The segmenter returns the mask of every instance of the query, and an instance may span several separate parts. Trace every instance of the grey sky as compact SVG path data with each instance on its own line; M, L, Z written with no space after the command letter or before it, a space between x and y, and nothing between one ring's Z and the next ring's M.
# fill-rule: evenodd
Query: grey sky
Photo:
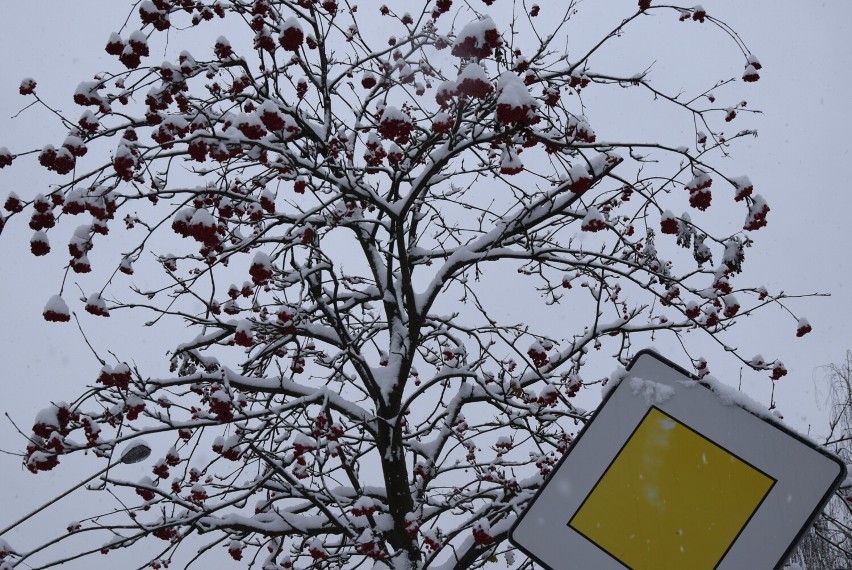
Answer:
M772 208L768 226L755 234L756 246L747 252L747 274L773 291L830 293L832 297L800 300L790 306L810 321L815 331L797 340L794 321L757 318L741 322L740 346L783 360L791 373L778 382L776 395L782 412L795 429L823 431L812 376L819 365L840 360L852 343L848 322L852 307L849 217L852 206L847 175L852 117L848 108L852 54L850 35L852 3L840 0L822 2L706 0L703 7L735 28L764 65L759 83L752 87L748 105L766 113L747 120L761 135L734 147L730 171L747 173ZM41 109L30 109L13 121L9 117L30 101L16 94L22 77L32 76L39 82L38 93L51 103L77 114L71 95L76 84L102 69L115 69L117 63L102 51L110 32L122 25L130 3L105 0L70 3L57 0L30 0L26 2L4 2L0 30L0 53L4 54L0 79L0 144L17 153L50 142L57 144L65 136L57 122ZM0 330L2 407L28 432L36 412L51 401L70 400L94 379L98 366L73 323L62 326L42 321L41 312L47 298L59 289L65 243L53 243L57 254L38 259L29 254L30 231L20 216L5 230L0 241L3 278L0 282L0 304L4 326ZM22 470L17 457L0 456L4 487L0 492L5 508L2 524L11 513L23 513L78 478L97 469L73 460L55 472L32 475ZM85 315L80 318L93 345L104 351L118 338L123 347L140 346L140 357L163 354L168 339L136 334L139 319L129 320L119 315L97 322ZM673 18L662 30L673 28L674 37L648 35L662 62L655 70L661 81L670 81L675 74L699 74L717 59L710 43L702 55L693 53L676 68L662 66L666 52L681 50L681 25ZM36 161L27 158L0 173L0 199L11 190L30 198L58 178L30 165ZM714 376L736 386L740 368L716 349L707 348ZM634 0L588 1L582 7L587 17L599 9L608 11L611 21L635 8ZM767 402L771 386L765 375L743 374L744 388L762 402ZM30 523L50 535L61 531L74 514L53 519L49 516ZM21 449L23 441L5 420L0 431L0 449ZM658 350L682 364L689 364L676 346L662 344ZM112 498L88 492L84 502L106 509ZM148 467L129 466L128 479L140 478ZM79 295L71 279L65 288L70 299ZM714 34L729 60L731 45Z

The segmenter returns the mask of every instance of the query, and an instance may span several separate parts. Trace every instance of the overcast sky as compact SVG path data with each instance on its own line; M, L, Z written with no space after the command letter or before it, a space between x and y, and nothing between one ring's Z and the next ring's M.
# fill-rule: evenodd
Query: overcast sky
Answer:
M779 0L705 0L706 11L732 24L765 67L748 103L765 113L748 121L759 130L759 136L735 147L730 171L747 173L772 208L768 227L755 234L756 246L748 251L746 273L773 291L830 293L831 297L800 300L790 305L814 327L812 334L797 340L793 320L756 319L742 324L741 343L751 351L781 357L791 373L776 384L779 407L794 428L821 433L825 422L814 387L819 365L840 361L852 344L848 326L852 305L849 217L851 202L848 175L852 114L849 109L852 2L837 0L823 2ZM10 118L29 101L16 94L20 80L28 75L38 79L40 95L76 116L70 97L76 84L102 69L115 69L116 62L102 51L108 35L123 23L129 2L94 0L73 3L56 0L29 0L25 2L4 2L0 30L0 143L14 152L61 141L62 129L42 111L30 110L14 121ZM94 380L97 365L75 326L45 323L40 316L45 300L59 288L63 255L37 260L28 251L30 231L20 216L0 236L0 319L0 379L3 389L0 407L29 431L35 413L50 401L71 400ZM17 457L0 456L4 484L0 494L4 507L3 526L9 513L22 512L64 486L70 472L85 474L88 466L33 476L21 470ZM167 344L154 337L140 337L118 317L86 330L94 344L105 350L115 338L125 347L140 342L140 355L161 354ZM39 169L28 168L22 162L0 172L0 199L12 190L27 198L46 191L50 178ZM661 66L654 71L664 79L698 73L720 55L708 49L676 67ZM612 10L607 16L613 22L634 9L634 0L586 1L583 11ZM771 386L764 376L745 373L744 389L766 404ZM740 369L733 361L711 361L716 377L736 386ZM24 443L4 418L0 426L0 448L18 450ZM654 48L662 54L681 50L681 44L656 32ZM661 346L660 351L686 365L682 354L666 354L675 347ZM143 467L127 467L130 479L142 476ZM41 521L62 528L67 521ZM102 494L86 500L110 502ZM69 282L68 295L77 296L77 289ZM93 324L92 319L81 319L85 327Z

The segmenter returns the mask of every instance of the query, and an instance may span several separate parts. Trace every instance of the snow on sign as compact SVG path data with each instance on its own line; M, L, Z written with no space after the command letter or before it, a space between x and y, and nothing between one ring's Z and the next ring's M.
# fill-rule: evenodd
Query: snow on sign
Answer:
M643 351L635 357L622 381L608 393L601 406L511 530L510 540L544 567L552 569L638 570L779 569L816 515L845 476L846 468L839 460L785 428L738 393L717 383L700 381L653 352Z

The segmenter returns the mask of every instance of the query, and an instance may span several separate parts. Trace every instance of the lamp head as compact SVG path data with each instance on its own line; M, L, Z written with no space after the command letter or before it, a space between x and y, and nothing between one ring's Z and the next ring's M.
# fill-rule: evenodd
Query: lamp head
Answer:
M151 448L144 442L138 441L125 448L120 457L119 462L126 464L131 464L139 462L149 457L151 453Z

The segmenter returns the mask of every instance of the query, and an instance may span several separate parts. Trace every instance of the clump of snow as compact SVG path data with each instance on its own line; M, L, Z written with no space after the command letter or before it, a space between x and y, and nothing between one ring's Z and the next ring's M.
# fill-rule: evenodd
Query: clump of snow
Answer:
M701 379L701 383L713 391L721 402L726 405L737 406L761 418L770 420L774 423L780 423L779 419L762 405L743 392L736 389L721 382L712 376L708 375ZM689 381L682 384L694 386L697 383Z
M22 80L19 87L19 93L22 95L27 95L32 94L35 90L37 83L33 78L27 77Z
M444 81L440 84L438 86L435 93L436 102L443 108L448 107L457 93L457 85L456 81L451 80L449 81Z
M387 106L382 109L381 114L381 119L378 126L378 132L383 137L403 145L408 143L410 134L413 128L413 120L408 114L394 106Z
M50 252L50 247L47 235L43 230L37 230L33 235L30 241L31 252L37 256L43 256Z
M457 79L457 93L474 98L485 98L493 89L489 78L484 68L478 63L472 62L462 70Z
M53 295L46 304L43 313L44 320L55 322L68 322L71 318L70 310L64 300L58 295Z
M801 317L803 318L798 319L796 336L801 337L808 333L812 331L812 327L809 322L807 318Z
M743 81L748 82L755 82L759 80L759 75L757 69L752 64L747 64L743 73L742 77Z
M596 138L594 131L585 116L577 116L571 115L569 118L568 127L566 130L566 135L575 137L578 140L589 143L595 142Z
M753 185L748 176L730 178L730 180L736 188L735 201L741 201L752 194L753 190Z
M655 381L635 377L630 379L629 384L631 391L634 396L641 397L649 405L659 405L664 403L674 395L675 391L671 386Z
M272 264L270 258L265 252L257 251L252 262L250 269L250 274L255 285L264 285L273 277Z
M368 70L367 69L362 76L361 82L362 86L366 89L370 89L376 86L377 82L377 79L375 74Z
M766 217L770 209L764 198L760 194L755 194L752 200L752 204L743 227L745 230L752 231L767 225Z
M11 165L15 157L8 149L7 147L0 147L0 169Z
M242 319L237 323L234 339L234 343L240 346L252 347L254 343L253 331L253 325L251 321L247 319Z
M304 41L304 32L297 18L291 17L284 21L281 27L281 32L279 38L279 44L286 50L295 52L299 49Z
M620 384L629 374L628 370L623 367L619 367L612 372L602 387L602 396L605 397L614 389L620 385Z
M708 172L697 170L692 180L684 186L690 195L689 202L691 206L703 211L707 209L710 205L712 200L712 195L709 189L712 185L713 181Z
M469 23L462 28L455 41L451 52L455 57L481 59L491 56L495 48L501 46L502 42L493 20L489 16L479 20Z
M619 164L623 161L623 157L613 152L604 152L596 155L589 160L589 165L594 176L598 177Z
M498 95L496 109L496 115L498 120L504 123L534 124L539 118L536 113L539 103L531 94L526 86L519 76L509 70L501 74L497 84Z
M109 317L110 315L107 306L100 293L92 293L87 299L85 307L85 310L91 314L98 316Z
M674 213L667 209L662 214L660 223L661 227L661 232L665 234L677 234L678 232L679 224L677 218Z
M60 428L60 423L58 417L58 408L55 406L50 406L39 411L35 419L33 431L38 436L46 438L49 437L52 432Z
M517 174L523 171L524 166L517 152L512 147L507 147L503 152L501 157L500 170L500 174L511 175Z
M607 226L604 217L597 208L591 206L582 220L581 229L588 232L596 232L605 229Z
M724 306L724 314L726 318L731 318L736 315L739 310L741 306L736 296L733 293L725 295L722 299Z
M374 500L367 496L360 496L353 504L352 513L356 516L363 516L372 515L376 510L376 505Z

